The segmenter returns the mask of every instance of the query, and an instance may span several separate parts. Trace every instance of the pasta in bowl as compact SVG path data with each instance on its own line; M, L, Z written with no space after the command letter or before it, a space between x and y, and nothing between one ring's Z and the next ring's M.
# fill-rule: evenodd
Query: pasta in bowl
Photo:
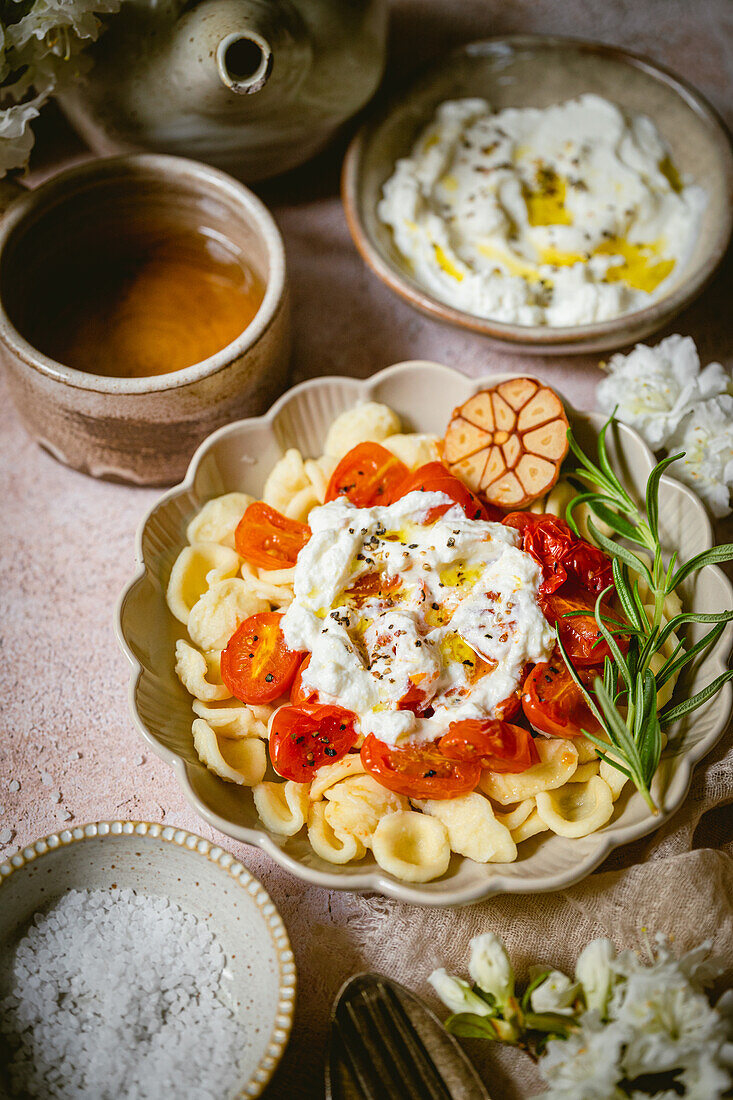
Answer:
M474 704L495 715L497 704L517 691L525 663L549 656L553 644L536 621L518 640L534 633L535 651L516 657L516 673L453 710L451 701L467 684L450 670L469 659L439 622L420 625L430 653L409 667L412 675L442 682L429 698L435 715L399 706L400 684L375 693L372 685L358 685L347 660L339 697L361 713L355 730L328 729L326 745L314 743L313 728L323 733L322 714L294 730L315 755L312 761L269 762L277 716L309 707L334 708L338 686L323 679L345 657L336 622L325 654L312 650L316 673L300 672L301 690L319 698L293 703L288 673L275 665L270 689L232 692L230 640L249 621L287 623L294 608L301 633L326 605L308 606L308 586L297 582L300 554L285 564L308 522L313 524L312 542L329 546L345 539L357 555L407 553L413 582L448 521L469 561L471 523L497 528L496 520L463 518L447 509L424 527L433 540L421 545L410 494L360 523L355 549L346 502L323 504L336 470L356 443L373 443L410 472L437 461L436 439L445 429L445 410L481 390L481 384L435 364L412 363L390 368L369 380L323 379L294 388L264 417L218 431L196 454L187 481L160 501L141 531L142 570L123 596L120 607L121 634L134 666L133 711L147 739L173 765L190 800L211 824L240 839L258 844L292 872L324 886L381 891L408 900L439 904L464 902L498 892L556 889L590 872L610 849L656 827L685 796L692 763L720 736L729 706L725 689L674 735L675 751L664 758L653 787L662 811L656 817L585 737L535 737L520 772L478 767L459 760L447 772L469 778L452 791L395 783L393 763L426 725L442 715L439 735L470 718ZM664 538L686 558L710 545L710 531L702 507L688 491L667 478L663 484ZM632 492L642 493L653 459L635 434L619 425L609 447ZM340 618L357 613L343 593L355 587L344 562L338 588L333 557L325 564L311 553L307 573L330 586L328 608ZM705 568L690 589L690 607L700 610L730 603L727 581L715 568ZM265 507L286 518L283 528L267 528L255 550L236 537L245 511ZM416 609L389 596L356 590L365 610L416 619ZM700 675L708 680L723 668L730 643L727 632L706 658ZM600 420L566 408L577 436L591 445ZM492 550L497 584L510 554L521 555L514 532ZM562 478L537 505L543 514L564 509L569 488ZM442 584L455 595L458 561L442 561ZM374 658L381 643L368 622L360 628ZM481 608L467 602L450 613L481 621ZM256 563L272 546L285 546L285 560ZM255 647L248 645L237 674L245 674ZM388 753L365 751L361 743L374 738ZM440 618L443 600L429 599L429 612ZM409 542L390 537L411 524ZM528 568L525 587L540 583ZM424 493L434 509L447 503Z

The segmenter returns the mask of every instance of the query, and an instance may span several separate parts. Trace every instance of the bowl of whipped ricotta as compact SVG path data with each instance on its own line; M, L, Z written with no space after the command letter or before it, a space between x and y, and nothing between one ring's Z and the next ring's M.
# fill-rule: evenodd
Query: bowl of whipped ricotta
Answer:
M661 328L702 290L722 259L730 238L733 159L729 137L712 107L679 79L642 58L611 47L571 40L519 36L471 43L449 55L367 122L352 142L344 166L342 194L352 236L366 262L384 282L418 308L441 319L483 333L506 348L541 353L604 350L638 340Z

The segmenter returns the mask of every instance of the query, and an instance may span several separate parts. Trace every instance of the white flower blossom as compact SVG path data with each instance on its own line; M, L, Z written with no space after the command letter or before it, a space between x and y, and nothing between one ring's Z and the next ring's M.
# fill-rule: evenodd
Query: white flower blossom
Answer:
M549 1041L539 1067L550 1088L537 1100L588 1100L615 1100L620 1094L616 1087L623 1077L619 1062L625 1033L615 1025L601 1026L597 1018L588 1021L583 1029L563 1040L559 1039Z
M721 517L731 512L730 499L733 489L733 396L725 394L698 403L685 418L669 439L670 451L685 450L685 457L672 465L669 470L670 474L691 487L706 503L715 517Z
M474 937L470 942L469 974L482 991L493 995L499 1006L503 1006L514 994L514 973L507 953L500 939L491 932Z
M613 981L612 964L616 956L615 946L606 938L598 938L589 943L578 958L575 971L576 980L581 984L584 993L587 1008L596 1010L604 1016Z
M471 1013L478 1015L487 1016L491 1015L491 1010L486 1002L474 992L469 984L465 981L447 974L445 968L440 968L435 970L429 975L428 980L441 1000L452 1013Z
M37 100L11 106L0 112L0 178L9 170L22 167L27 163L34 141L30 123L39 113Z
M610 415L617 406L617 418L636 429L654 451L666 446L683 419L699 402L726 393L731 381L728 374L719 363L711 363L702 370L695 342L689 337L672 335L653 347L639 344L627 355L619 353L613 356L607 364L607 376L598 385L596 397L600 410Z
M568 976L558 970L554 970L549 973L544 981L534 989L530 997L531 1009L536 1013L543 1013L547 1012L572 1015L574 1003L580 991L580 985L576 982L572 982Z

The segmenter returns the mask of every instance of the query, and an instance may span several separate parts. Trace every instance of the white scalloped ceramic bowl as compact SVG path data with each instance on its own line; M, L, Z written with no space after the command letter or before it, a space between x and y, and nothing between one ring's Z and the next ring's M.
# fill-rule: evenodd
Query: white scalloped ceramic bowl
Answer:
M0 1000L9 993L12 957L34 914L56 903L70 889L130 888L145 894L164 896L208 923L227 956L229 1006L242 1026L237 1052L240 1059L241 1085L227 1100L247 1100L260 1096L270 1079L289 1039L295 1005L296 971L287 932L281 918L265 889L232 855L210 841L172 826L136 821L105 821L79 826L42 838L0 864ZM0 1089L2 1093L2 1069L0 1065Z
M674 733L655 781L655 794L662 811L653 817L639 795L623 795L608 826L581 840L544 834L523 843L515 864L482 865L454 855L445 876L419 887L399 881L378 867L369 853L363 861L338 867L321 860L313 851L304 834L288 839L269 834L258 819L250 792L217 778L200 763L193 747L191 700L174 674L174 645L184 631L167 609L165 591L172 564L186 541L186 525L207 499L237 489L259 496L269 470L287 447L297 446L305 455L320 455L328 426L335 416L360 401L375 400L395 408L409 429L443 434L450 410L481 388L517 374L495 375L478 382L440 364L418 361L395 365L364 381L347 378L320 378L298 385L285 394L266 416L240 421L217 431L196 452L184 482L159 500L140 528L137 547L138 571L121 597L118 608L118 638L132 665L130 700L133 718L152 749L173 767L186 797L210 825L237 839L261 847L281 866L304 880L329 888L375 891L416 904L462 904L503 892L529 893L564 888L588 875L613 849L660 827L683 802L689 787L693 764L712 748L727 725L733 692L730 684ZM702 503L686 488L666 476L661 487L661 525L665 543L685 560L712 545L712 530ZM654 457L636 433L620 424L611 445L618 471L641 500ZM701 571L687 593L687 605L697 610L714 610L733 605L733 589L724 574L714 566ZM733 626L729 626L687 687L696 690L726 668L733 638ZM567 408L579 440L592 449L601 416Z

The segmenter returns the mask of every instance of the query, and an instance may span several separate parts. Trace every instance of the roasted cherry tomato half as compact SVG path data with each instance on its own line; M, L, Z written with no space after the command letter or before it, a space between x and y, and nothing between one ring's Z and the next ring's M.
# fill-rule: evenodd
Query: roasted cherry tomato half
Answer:
M440 739L439 746L441 753L450 759L478 761L482 768L501 773L520 773L540 761L531 733L522 727L498 720L462 720L451 724L446 734Z
M319 766L340 760L356 742L355 714L340 707L313 703L302 703L297 706L285 706L277 710L272 720L269 743L271 760L274 768L283 778L299 782L309 782Z
M543 569L543 579L539 592L548 596L568 581L580 586L597 595L612 584L612 563L603 551L575 535L567 523L559 517L549 514L537 514L522 511L509 513L502 522L518 530L522 539L521 548L533 556Z
M561 641L573 664L581 666L602 664L606 656L610 655L609 647L599 631L595 616L595 597L581 587L567 583L559 590L548 595L539 594L539 603L547 619L555 626ZM603 601L601 605L601 614L614 621L606 624L610 629L615 630L622 625L609 604ZM625 652L628 648L629 637L616 634L616 640L621 650Z
M583 729L595 735L601 731L601 727L587 703L581 691L572 678L561 656L558 652L550 662L537 664L524 682L522 697L522 705L525 716L535 729L547 735L568 738L581 736ZM602 676L602 669L588 668L578 672L582 681L590 690L596 676Z
M317 692L304 687L302 681L302 674L308 666L310 662L311 654L309 653L300 665L293 681L290 691L290 701L292 705L299 705L306 702L315 702L317 699Z
M413 491L438 492L444 493L460 506L469 519L501 521L505 514L493 506L483 504L475 494L458 478L449 471L442 463L435 461L422 466L409 475L400 490L399 496L402 497ZM442 505L431 509L427 518L428 523L434 522L447 511L450 505Z
M401 748L394 748L377 739L374 735L367 735L361 750L361 760L366 770L381 784L388 789L411 798L440 800L454 798L474 790L480 780L481 766L477 761L459 761L447 759L440 751L437 742Z
M308 526L293 520L261 501L257 501L248 506L235 531L235 544L237 552L250 564L266 570L284 569L295 565L298 554L308 541L311 533Z
M341 459L332 475L326 492L325 501L329 502L342 496L347 497L351 503L361 508L390 504L400 496L399 489L409 472L405 464L378 443L367 442L358 444Z
M221 656L221 674L223 682L235 697L248 704L262 704L271 702L287 692L298 670L303 655L287 648L281 626L282 615L274 612L262 612L249 617L234 632Z

